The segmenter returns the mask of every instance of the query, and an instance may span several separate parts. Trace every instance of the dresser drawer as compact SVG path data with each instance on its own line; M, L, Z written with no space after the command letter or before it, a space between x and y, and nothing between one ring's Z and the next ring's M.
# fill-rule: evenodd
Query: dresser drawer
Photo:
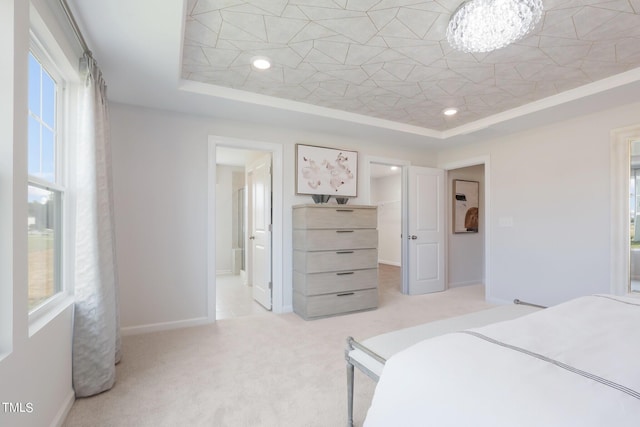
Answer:
M339 229L333 230L311 229L309 230L293 230L293 249L313 251L328 250L378 248L378 232L374 229Z
M293 273L293 291L307 296L334 293L357 290L376 288L378 284L378 269L367 269L365 270L356 270L336 272L305 274L295 271Z
M377 268L377 249L358 249L354 250L323 251L313 252L307 252L294 250L293 257L293 269L302 273L315 273L337 271L349 271L373 268Z
M293 208L293 228L316 228L321 229L348 228L376 228L377 224L377 209L374 207L339 207L339 205L334 206L306 206Z
M378 304L378 293L377 289L366 289L366 290L342 292L340 293L306 297L294 291L293 299L294 311L305 319L328 316L345 313L376 308Z

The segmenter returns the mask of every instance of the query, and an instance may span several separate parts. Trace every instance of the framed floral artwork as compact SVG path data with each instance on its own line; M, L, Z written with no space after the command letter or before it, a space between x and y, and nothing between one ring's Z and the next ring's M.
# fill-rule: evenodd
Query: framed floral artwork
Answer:
M299 144L296 144L296 194L325 195L343 197L357 197L357 182L358 152Z

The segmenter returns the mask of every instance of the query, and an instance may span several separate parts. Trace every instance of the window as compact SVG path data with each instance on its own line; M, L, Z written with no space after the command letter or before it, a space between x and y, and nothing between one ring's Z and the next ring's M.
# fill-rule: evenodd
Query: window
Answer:
M40 59L31 51L29 55L28 130L28 287L29 310L33 311L49 299L62 291L62 217L64 198L64 189L60 169L59 118L59 85Z
M631 162L630 167L629 198L630 228L630 255L629 259L630 263L630 292L640 292L640 140L632 140L630 143L630 158Z
M636 228L636 222L637 218L640 213L640 194L635 190L640 188L640 168L632 167L631 169L629 186L630 190L630 199L629 203L630 211L630 224L631 248L640 248L640 227Z

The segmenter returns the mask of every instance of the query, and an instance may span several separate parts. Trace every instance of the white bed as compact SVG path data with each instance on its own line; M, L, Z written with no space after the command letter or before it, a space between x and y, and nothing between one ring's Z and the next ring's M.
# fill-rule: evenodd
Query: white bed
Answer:
M602 295L581 298L509 321L443 335L423 341L395 354L386 362L365 422L366 427L393 426L510 426L640 426L640 299Z

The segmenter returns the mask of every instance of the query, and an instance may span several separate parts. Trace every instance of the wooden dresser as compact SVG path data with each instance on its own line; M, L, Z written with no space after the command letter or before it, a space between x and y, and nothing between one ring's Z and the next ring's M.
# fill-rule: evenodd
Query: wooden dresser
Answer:
M378 304L378 257L377 208L373 206L339 205L332 204L307 204L293 206L293 307L295 312L305 319L310 319L376 308Z

